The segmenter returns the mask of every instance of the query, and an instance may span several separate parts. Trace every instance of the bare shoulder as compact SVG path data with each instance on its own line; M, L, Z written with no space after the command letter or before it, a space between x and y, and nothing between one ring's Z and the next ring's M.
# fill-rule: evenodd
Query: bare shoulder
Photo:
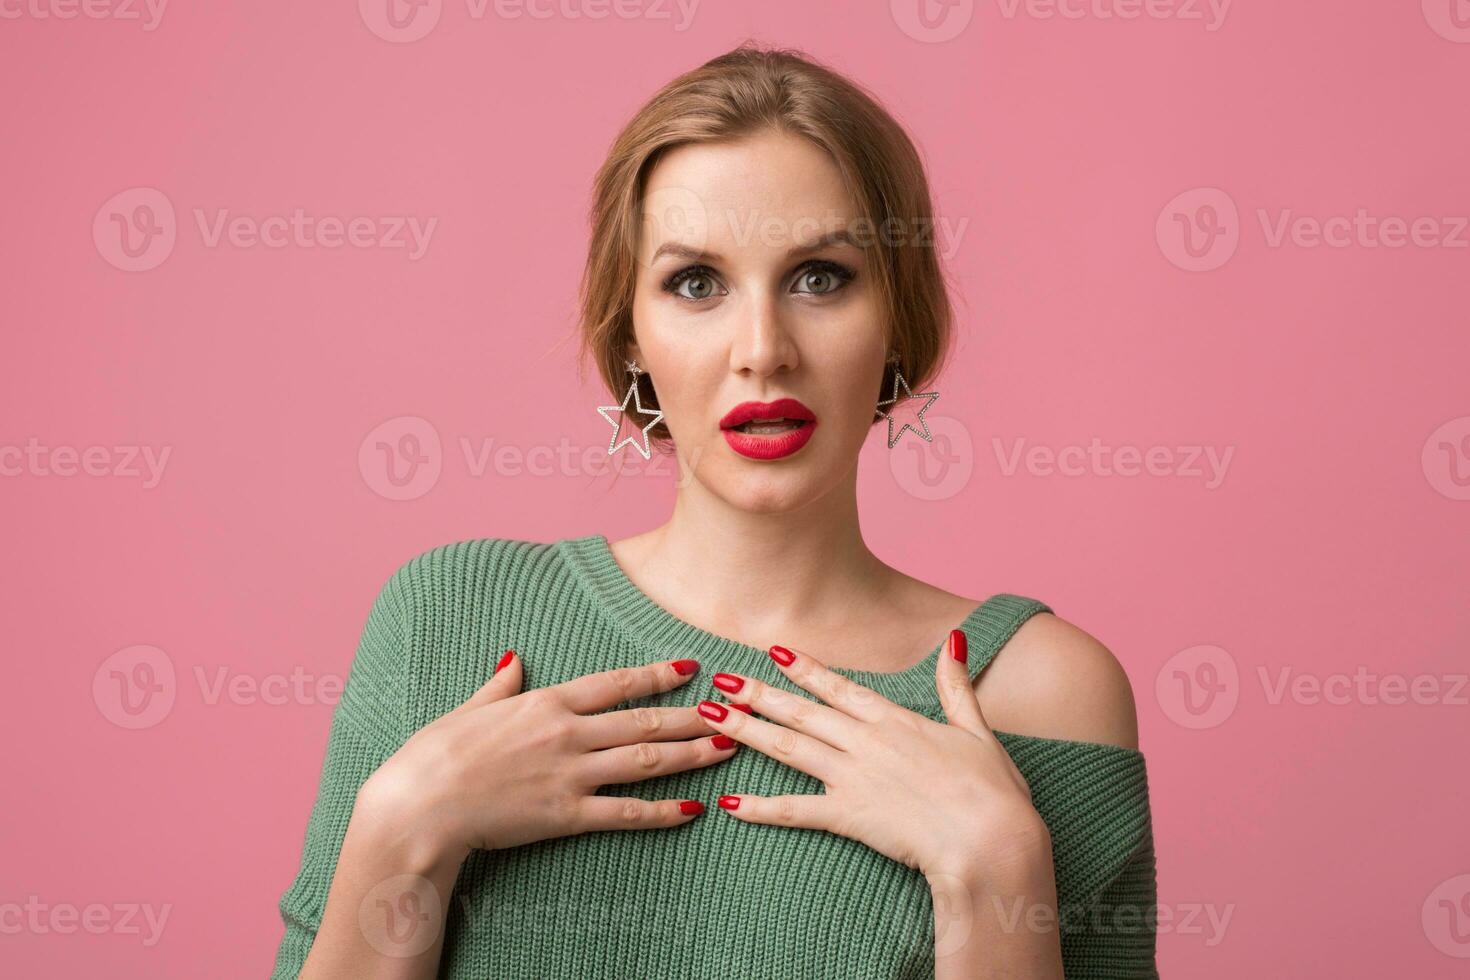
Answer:
M1052 613L1039 613L1028 618L974 682L982 710L992 728L1014 734L1110 744L1138 749L1137 715L1129 677L1109 648L1087 632Z

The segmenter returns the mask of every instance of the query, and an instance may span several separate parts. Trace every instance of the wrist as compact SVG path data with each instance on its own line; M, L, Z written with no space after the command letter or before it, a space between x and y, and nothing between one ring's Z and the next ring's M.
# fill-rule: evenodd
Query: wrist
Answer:
M470 848L462 844L434 813L431 807L419 806L382 780L371 777L359 788L347 832L353 839L366 845L368 853L400 868L402 872L433 877L450 869L456 871L469 854Z
M932 887L952 887L954 882L985 890L1029 889L1036 884L1054 881L1053 851L1049 828L1035 810L1030 808L1028 813L1021 813L999 825L991 827L982 836L963 842L957 842L947 853L943 861L924 872Z

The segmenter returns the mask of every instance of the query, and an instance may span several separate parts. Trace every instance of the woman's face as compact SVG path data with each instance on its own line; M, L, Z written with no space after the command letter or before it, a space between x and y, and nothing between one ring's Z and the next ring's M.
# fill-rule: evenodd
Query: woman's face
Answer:
M872 421L886 354L879 298L860 246L841 237L857 215L836 166L822 149L799 137L767 131L732 143L683 145L667 153L646 178L633 309L635 340L628 352L650 376L682 464L700 484L735 507L764 512L791 510L813 501L850 476ZM732 429L730 413L745 402L773 403L780 398L800 402L747 410L758 418L784 417L789 421ZM812 416L800 425L791 417Z

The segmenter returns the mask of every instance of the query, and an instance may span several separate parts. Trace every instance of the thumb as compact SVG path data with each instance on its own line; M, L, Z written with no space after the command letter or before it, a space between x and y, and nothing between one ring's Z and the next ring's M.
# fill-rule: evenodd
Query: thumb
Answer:
M496 702L520 693L523 680L523 669L521 660L514 650L506 650L497 664L494 674L463 704L461 708L470 709Z
M936 687L947 721L952 725L966 730L979 737L990 735L989 728L983 716L967 665L967 635L962 631L957 629L952 631L938 659L936 670Z

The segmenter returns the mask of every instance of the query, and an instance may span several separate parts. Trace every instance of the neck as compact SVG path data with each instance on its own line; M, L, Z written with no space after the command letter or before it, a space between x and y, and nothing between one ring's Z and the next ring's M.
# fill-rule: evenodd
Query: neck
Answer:
M680 489L670 518L664 525L622 543L615 550L626 573L649 595L676 614L731 636L789 634L795 624L830 625L843 622L853 611L879 601L894 572L873 555L862 538L856 499L856 467L828 494L795 511L759 513L734 508L691 480Z

